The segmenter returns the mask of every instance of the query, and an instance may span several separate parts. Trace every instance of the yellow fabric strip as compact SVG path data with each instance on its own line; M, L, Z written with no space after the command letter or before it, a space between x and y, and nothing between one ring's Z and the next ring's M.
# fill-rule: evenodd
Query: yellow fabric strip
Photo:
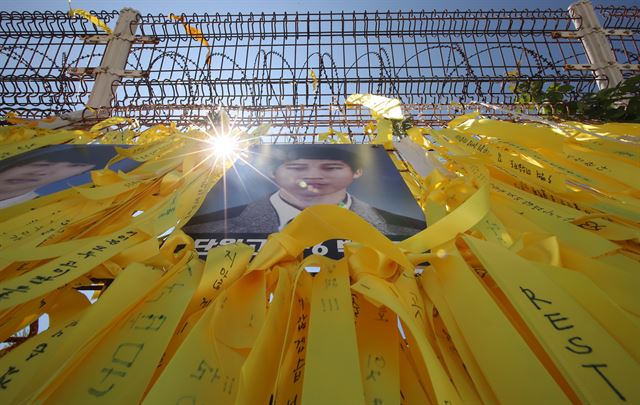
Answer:
M594 151L606 153L611 155L618 159L625 161L631 164L637 163L640 158L640 152L637 147L637 142L634 144L630 142L617 142L610 140L595 137L585 133L578 133L571 141ZM627 133L621 132L619 136Z
M208 193L222 176L222 172L219 171L215 172L205 171L205 173L199 176L191 183L186 186L181 194L182 194L183 198L177 208L176 214L180 224L186 224L195 214L207 196Z
M594 172L600 175L615 179L624 183L636 189L640 189L640 179L632 174L640 168L640 163L631 164L617 159L613 159L607 155L581 146L581 145L573 143L568 143L563 146L564 157L568 160L576 164L581 165Z
M315 73L311 68L309 71L309 74L312 80L312 90L315 92L318 86L319 81Z
M618 249L617 245L597 235L565 221L561 214L556 211L557 206L553 206L547 201L543 202L536 200L535 196L528 195L511 188L504 184L497 183L492 183L492 189L498 193L493 200L498 204L508 207L514 210L537 224L551 234L558 236L562 242L579 250L592 257L599 256Z
M373 110L371 111L382 118L400 120L404 118L400 101L396 99L392 99L376 95L368 94L351 94L345 102L347 107L355 105L361 105Z
M106 24L106 23L90 13L82 9L71 9L69 12L70 17L80 16L86 19L95 25L103 30L106 34L112 34L111 30Z
M562 206L565 208L575 209L574 214L567 216L575 218L585 216L585 213L592 215L597 225L594 230L602 231L616 240L623 240L628 238L630 229L616 226L606 219L607 216L611 216L618 220L628 221L638 217L638 213L633 204L626 203L622 200L631 199L631 197L625 197L617 196L621 201L617 201L583 190L577 190L571 194L560 195L540 186L528 184L504 173L490 168L491 175L496 180L509 185L525 192L534 198L545 199Z
M129 118L119 117L111 117L93 125L90 129L91 132L96 132L114 125L118 125L124 123L132 124L135 120Z
M78 240L72 240L34 248L29 246L29 247L15 249L10 254L11 258L14 262L21 261L32 261L58 257L67 255L72 252L82 248L89 244L95 244L104 240L104 236L97 236Z
M351 302L350 286L346 260L341 260L323 267L313 281L311 309L305 364L302 402L306 404L321 404L332 403L365 404L365 399L358 356L358 348Z
M320 403L411 403L426 404L552 402L595 403L640 402L640 390L633 379L639 374L640 304L640 194L637 184L639 125L560 123L555 126L492 121L473 114L457 118L442 130L409 129L404 142L414 142L416 156L427 152L425 179L408 163L391 157L428 219L429 229L395 244L354 213L336 206L314 206L304 211L281 232L274 233L251 262L253 249L245 245L223 245L209 252L206 264L198 260L193 241L179 230L195 214L209 192L233 161L216 157L207 134L201 130L159 125L143 130L108 131L110 126L133 122L126 118L110 118L88 131L49 131L10 114L11 127L0 128L0 152L11 156L55 143L125 143L110 164L129 157L142 163L127 174L106 168L92 171L90 183L0 210L0 335L7 337L47 312L51 329L15 347L0 359L0 403L62 402L267 404ZM347 103L371 108L373 117L365 128L366 135L389 150L394 128L404 116L397 100L371 95L353 95ZM305 248L335 238L353 241L344 245L345 258L337 262L317 255L301 260ZM270 127L264 124L249 134L231 126L228 114L221 113L223 129L249 145ZM76 288L115 279L92 306ZM201 31L186 24L185 17L169 17L180 22L192 39L208 45ZM330 143L349 143L349 137L332 129L318 137ZM305 268L320 267L320 274L311 278Z
M155 382L191 331L207 308L229 285L237 280L245 270L253 252L253 248L242 244L235 244L214 248L208 252L204 270L197 289L185 311L182 318L157 367L151 382Z
M370 275L364 275L362 279L352 286L353 290L361 294L374 302L384 305L392 311L396 313L407 327L415 339L424 363L428 371L438 404L448 401L451 403L459 403L460 399L457 392L436 356L434 350L427 342L423 333L410 316L397 298L398 294L394 290L388 282L378 279Z
M562 262L564 266L584 274L588 277L603 291L614 301L624 309L640 317L640 302L638 299L640 292L640 265L634 261L630 261L634 264L633 268L625 267L618 267L609 263L604 260L597 260L586 257L575 249L563 248L560 251Z
M432 319L433 327L436 338L437 345L440 349L440 352L449 374L457 389L463 402L466 403L481 403L479 396L470 378L468 373L465 369L465 365L462 361L453 343L449 332L441 317L437 316Z
M71 401L82 403L108 404L119 403L139 403L147 385L162 354L196 287L202 273L202 265L197 259L191 261L171 277L167 277L164 283L149 293L143 302L134 309L83 359L81 364L65 375L64 379L53 386L59 387L54 393L44 392L39 399L51 403L67 403ZM52 385L46 390L51 391Z
M237 385L237 374L232 374L232 370L224 367L220 358L221 344L214 337L212 327L212 319L216 314L218 308L227 296L228 291L224 291L212 304L208 306L196 324L191 330L144 399L143 404L174 404L180 401L192 401L198 403L204 401L211 401L222 404L232 404L235 396Z
M377 133L372 143L375 144L385 144L392 141L392 123L389 119L380 118L377 122Z
M582 401L597 403L635 402L640 400L640 388L635 382L635 376L640 374L640 365L628 356L625 350L583 309L538 269L534 263L525 260L499 246L470 237L463 238L510 300L562 372Z
M423 329L427 328L428 324L425 304L420 289L416 280L415 269L405 269L400 275L394 283L395 287L399 292L405 308L408 308L413 315L415 322Z
M430 313L430 319L441 317L449 335L473 383L475 388L483 403L492 404L498 404L498 400L486 378L481 367L463 336L447 303L436 272L431 269L426 269L422 276L421 285L426 293L433 301L432 307ZM431 327L435 329L435 322L432 323Z
M404 343L401 343L400 348L400 360L399 358L401 396L403 403L412 404L422 404L429 405L433 403L427 396L423 388L410 361L410 356L407 348Z
M11 382L0 393L0 398L3 403L11 403L18 400L25 401L33 395L35 391L46 387L49 377L72 355L83 347L91 346L94 339L111 326L111 322L120 318L123 312L140 298L140 294L145 292L153 281L158 280L161 275L160 270L140 265L133 265L121 274L97 303L91 306L81 313L75 313L61 325L51 329L29 340L3 357L3 365L19 370L12 375Z
M47 310L47 314L49 318L49 327L46 331L42 331L42 333L59 330L66 325L71 318L84 312L91 304L87 297L82 293L70 287L64 287L61 291L57 298Z
M80 195L91 200L101 200L106 198L110 198L135 189L140 186L148 182L144 180L131 180L127 181L123 181L116 183L99 187L95 187L89 188L85 187L81 187L77 189Z
M254 345L266 318L266 308L264 303L266 299L266 282L264 272L251 272L230 286L226 291L225 304L220 307L213 320L214 332L217 340L233 349L240 350L251 349Z
M612 300L591 280L578 272L542 264L538 264L539 269L567 292L598 321L601 326L606 329L635 360L640 364L640 346L636 343L640 341L640 326Z
M64 143L73 139L77 138L80 131L58 131L52 133L13 143L2 145L0 148L0 160L4 159L46 146Z
M180 17L174 15L170 13L169 18L174 19L182 23L185 29L187 34L193 39L199 42L206 47L209 48L209 44L202 31L186 23L184 17L180 16ZM205 61L206 65L210 65L211 61L211 50L209 49L206 56Z
M309 317L310 317L311 301L312 277L303 269L307 266L318 259L310 256L301 263L295 275L294 298L290 303L288 314L288 332L275 383L274 404L289 404L301 401L305 367L305 362L308 345Z
M191 38L201 43L205 46L209 46L208 42L204 36L204 34L198 29L190 25L185 22L184 17L180 16L179 17L173 14L169 14L169 18L179 21L184 26L187 33Z
M428 399L428 402L435 403L439 403L436 394L434 385L425 362L417 340L412 333L406 333L409 327L400 320L400 324L405 335L406 352L407 352L408 361L415 372L420 387L423 391ZM434 351L434 353L443 366L443 370L446 374L447 371L444 365L442 357L438 350L439 349L434 337L434 343L431 347ZM388 309L380 311L380 316L387 318L392 314ZM427 341L430 346L431 342Z
M366 300L361 300L356 318L357 340L357 350L359 355L360 377L356 384L360 383L364 386L365 403L369 404L378 403L401 403L400 390L400 373L399 364L400 346L398 326L393 317L381 318L378 313L386 308L377 308Z
M553 403L569 403L570 401L527 345L485 290L474 273L453 250L452 254L442 259L434 257L431 261L436 270L440 286L453 316L464 338L484 372L486 378L500 403L527 403L536 404L542 401L549 401ZM456 249L451 246L446 250Z
M552 149L559 149L565 140L561 131L537 124L524 124L493 120L479 117L477 113L457 117L448 124L448 128L470 135L478 134L486 136L495 137L505 141L510 141L522 144L523 146L535 149L542 145L547 148Z
M26 273L0 283L0 309L8 308L38 297L56 289L82 275L109 258L147 238L147 236L134 228L129 228L105 236L97 241L92 239L89 243L84 243L74 251Z
M239 243L237 244L216 247L208 251L204 270L202 278L188 308L185 312L190 314L207 306L216 299L218 295L241 277L247 266L254 252L253 247Z
M161 139L152 143L136 146L129 148L115 148L118 152L118 159L125 157L141 162L145 162L149 160L156 159L161 156L162 156L170 151L178 148L177 142L170 139ZM111 164L115 162L110 162Z
M508 248L514 243L513 239L509 233L506 226L491 212L488 212L487 214L474 228L482 234L486 240L499 244Z
M475 152L489 153L492 146L486 142L476 141L469 136L479 133L486 137L497 137L501 140L494 145L508 147L528 159L532 159L539 167L531 167L525 162L517 162L507 165L506 159L493 159L497 166L501 164L498 160L502 160L503 168L518 177L523 179L531 173L530 180L533 184L539 181L543 186L545 180L553 192L553 182L561 176L574 179L577 184L585 184L600 189L619 192L627 192L628 188L618 181L616 177L603 177L596 171L588 169L595 167L604 170L609 167L601 161L596 167L592 159L586 160L584 156L577 156L575 148L571 156L564 156L556 152L563 148L572 148L572 145L585 145L572 138L565 138L569 133L541 126L520 125L520 129L510 134L506 128L517 124L504 123L488 120L475 120L471 119L460 126L455 127L455 131L451 132L461 145L470 144ZM531 142L531 138L523 136L527 129L536 131L535 143ZM554 172L545 174L541 165L546 165ZM604 143L608 142L597 138L597 142ZM542 134L549 139L541 140ZM461 135L462 132L468 136Z
M452 131L445 130L440 132L450 141L448 142L458 144L462 149L468 153L480 155L486 161L527 182L535 184L538 183L544 185L557 192L567 192L566 186L568 179L565 175L544 164L545 162L535 153L517 145L506 143L497 143L477 140L470 136ZM451 135L455 138L450 139Z
M56 290L44 297L22 304L0 314L0 339L4 341L18 331L24 328L39 318L41 314L46 312L51 308L52 304L58 300L58 296L62 290Z
M287 332L288 312L292 297L292 281L286 268L278 267L272 271L278 276L277 287L273 292L274 296L270 303L264 325L250 353L242 367L236 403L245 404L269 403L280 364L280 356Z
M409 238L406 239L399 243L400 247L412 252L423 252L442 244L452 239L458 234L466 231L475 225L485 217L489 210L489 191L487 186L483 186L454 211L439 221L431 225L426 229Z
M70 208L74 205L72 201L66 200L50 204L46 209L38 210L34 212L29 212L13 217L7 217L8 219L3 222L3 228L0 232L0 249L5 249L22 243L39 232L46 233L53 224L60 218L60 222L64 223L69 222L74 218L74 212Z
M373 248L381 252L404 268L412 268L412 265L398 247L380 233L371 225L359 216L348 210L332 205L316 205L306 209L284 228L282 232L271 235L268 241L250 264L249 269L266 269L285 258L295 258L307 247L331 239L347 239Z

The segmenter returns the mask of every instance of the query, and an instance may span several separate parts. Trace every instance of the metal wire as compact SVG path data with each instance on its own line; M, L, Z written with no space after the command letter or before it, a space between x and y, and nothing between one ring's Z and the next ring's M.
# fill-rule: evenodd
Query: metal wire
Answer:
M87 35L100 33L92 24L81 18L70 18L65 12L0 12L0 104L2 113L13 111L27 117L38 118L74 110L82 108L92 89L93 78L74 78L67 73L69 67L78 67L99 64L104 50L104 46L85 44L82 38ZM107 23L118 18L118 12L104 12L93 13Z
M434 11L211 14L182 15L183 22L202 31L209 44L209 49L188 35L183 24L165 15L140 16L137 35L155 37L156 43L134 43L126 69L145 71L145 77L123 77L114 88L113 115L135 116L145 125L174 121L184 124L203 124L208 113L223 105L239 125L250 126L262 122L274 123L274 140L309 142L330 126L345 132L349 127L358 141L367 142L361 127L371 120L367 110L344 108L345 98L354 93L373 93L399 98L412 118L422 125L440 125L474 101L513 107L516 100L512 86L526 80L573 85L572 98L597 90L591 71L564 70L564 65L589 63L579 40L551 37L553 32L575 30L566 10L500 11ZM0 110L36 118L82 108L94 83L91 76L80 77L69 74L69 67L98 67L105 45L85 42L84 36L98 33L91 23L60 13L0 13ZM620 63L638 63L640 13L637 8L599 7L606 28L632 29L633 35L611 39ZM108 24L118 17L117 11L94 13ZM210 65L204 62L210 53ZM318 80L312 81L311 70Z
M629 8L621 7L610 6L606 7L597 7L596 11L600 13L604 18L603 28L608 29L624 29L633 31L635 35L627 36L610 36L608 37L617 60L619 64L636 65L640 64L640 41L638 41L638 34L640 31L640 8L636 7ZM627 77L632 76L632 71L626 70L622 74Z

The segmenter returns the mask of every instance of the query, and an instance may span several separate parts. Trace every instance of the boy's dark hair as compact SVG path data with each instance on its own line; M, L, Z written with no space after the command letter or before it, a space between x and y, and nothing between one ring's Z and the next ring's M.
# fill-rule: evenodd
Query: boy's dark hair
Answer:
M0 162L0 172L13 167L24 165L37 161L60 162L83 163L96 165L94 169L102 169L117 154L114 149L114 145L55 145L57 146L46 147L20 155L12 157Z
M331 160L337 160L349 165L353 172L362 168L361 158L357 154L352 152L345 148L339 146L333 145L265 145L257 159L262 160L271 172L275 171L279 166L289 161L300 159Z

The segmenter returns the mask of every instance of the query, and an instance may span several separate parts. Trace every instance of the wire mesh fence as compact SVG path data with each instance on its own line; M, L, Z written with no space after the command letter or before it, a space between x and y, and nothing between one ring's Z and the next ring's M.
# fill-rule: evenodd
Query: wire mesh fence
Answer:
M212 14L138 16L134 30L139 39L133 43L124 71L113 85L109 114L137 117L143 125L170 122L199 125L218 107L227 108L238 125L249 126L264 122L274 123L273 141L313 141L313 135L328 129L351 130L355 140L365 142L361 128L371 119L367 110L344 108L345 98L354 93L373 93L401 99L412 119L421 125L441 125L457 113L473 108L476 101L513 109L516 101L512 85L524 81L571 84L573 98L598 89L591 70L568 70L565 66L590 63L579 38L567 38L554 33L575 30L569 13L564 10L511 11L432 11ZM29 13L4 13L0 13L0 111L36 118L85 108L105 51L106 35L84 19L70 17L63 12ZM640 27L639 8L598 7L605 29L626 29L632 34L609 37L619 64L637 64ZM112 27L119 12L92 12ZM205 41L197 41L187 28L200 30Z
M609 40L616 57L618 63L622 64L631 65L640 63L640 41L638 41L638 32L640 32L640 8L610 7L598 7L597 10L604 19L603 26L608 29L613 29L630 30L633 34L621 36L619 35L609 36ZM630 69L623 72L628 77L633 73Z
M83 38L88 35L101 33L90 22L76 18L70 18L65 12L11 12L0 12L0 82L1 88L0 101L2 114L13 110L22 116L36 118L71 111L83 107L92 88L93 78L74 78L67 73L69 67L83 65L99 65L105 46L85 43ZM118 13L114 11L97 13L107 24L117 19Z

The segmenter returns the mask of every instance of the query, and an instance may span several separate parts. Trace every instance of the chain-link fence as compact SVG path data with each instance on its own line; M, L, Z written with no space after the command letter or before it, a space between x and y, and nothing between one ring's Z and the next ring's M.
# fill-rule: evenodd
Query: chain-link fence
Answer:
M274 125L272 142L296 141L313 142L313 135L330 127L350 131L355 142L367 142L361 128L371 119L368 110L344 108L344 101L351 93L373 93L399 98L412 118L420 125L440 125L461 111L478 107L471 104L478 101L509 109L517 102L512 87L520 81L541 81L545 86L556 83L573 85L572 98L599 89L593 75L596 63L587 57L579 29L581 17L562 10L511 11L401 11L393 12L232 14L154 15L134 15L124 34L107 35L86 20L61 13L0 13L0 110L32 118L83 110L87 104L107 114L136 117L145 125L170 122L199 125L218 107L226 108L239 125L250 126L269 121ZM640 39L640 8L605 7L596 9L623 77L637 71ZM117 70L110 64L104 50L115 36L130 43L124 66ZM89 99L100 74L112 77L105 103ZM110 26L123 17L122 12L92 12ZM202 32L202 36L194 35L194 28Z

